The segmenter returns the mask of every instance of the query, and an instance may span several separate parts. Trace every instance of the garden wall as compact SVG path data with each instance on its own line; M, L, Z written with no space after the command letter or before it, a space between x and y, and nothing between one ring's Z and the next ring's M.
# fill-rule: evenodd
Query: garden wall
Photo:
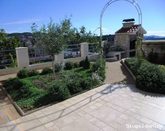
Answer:
M18 67L16 68L1 69L0 72L0 76L2 75L13 74L18 72L21 68L25 67L31 69L36 69L34 70L42 69L46 67L50 67L52 66L52 62L48 62L35 64L30 65L29 61L28 48L26 47L18 47L20 48L16 48L17 62ZM97 60L99 56L98 53L95 53L91 55L88 55L89 51L88 53L89 43L84 42L86 43L82 43L80 44L81 46L81 57L72 58L64 59L64 52L63 52L60 54L55 56L55 59L56 63L75 62L79 62L84 59L85 59L86 56L88 56L89 60L93 61Z
M143 49L145 53L145 56L148 57L150 53L150 56L153 57L149 59L154 59L156 63L158 63L165 64L165 40L145 40L147 41L143 41L142 44Z

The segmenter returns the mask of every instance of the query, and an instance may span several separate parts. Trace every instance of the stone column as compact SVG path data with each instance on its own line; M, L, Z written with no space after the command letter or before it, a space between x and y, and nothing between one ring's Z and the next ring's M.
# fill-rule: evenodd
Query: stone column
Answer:
M29 65L29 60L28 47L20 47L16 48L16 53L17 61L17 65L19 68L28 67Z
M55 55L55 63L59 63L60 64L64 62L64 52L59 53L61 54Z
M88 47L89 44L86 42L82 43L80 43L81 47L80 46L81 50L80 48L81 52L81 56L82 58L86 58L86 56L88 56L89 45Z

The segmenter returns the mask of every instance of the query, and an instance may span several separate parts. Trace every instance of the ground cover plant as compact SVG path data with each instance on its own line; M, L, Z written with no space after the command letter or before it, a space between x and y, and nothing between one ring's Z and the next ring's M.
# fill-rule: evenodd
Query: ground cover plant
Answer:
M87 58L83 61L87 64L82 67L78 66L82 63L80 61L80 64L76 63L70 63L63 66L65 67L61 67L61 65L56 65L56 67L58 67L55 77L52 70L53 69L47 68L43 69L41 73L36 72L38 71L30 70L25 68L19 71L17 75L19 77L11 79L10 79L4 82L4 86L12 98L25 112L42 106L58 102L66 99L83 92L91 89L99 85L105 78L105 69L101 66L99 65L99 61L95 63L90 63ZM105 65L103 61L101 65Z

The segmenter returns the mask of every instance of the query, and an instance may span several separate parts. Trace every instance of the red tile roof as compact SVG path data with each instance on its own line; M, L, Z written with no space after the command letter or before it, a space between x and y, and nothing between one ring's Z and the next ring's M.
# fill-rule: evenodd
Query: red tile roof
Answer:
M141 25L133 25L133 26L126 28L128 27L123 27L116 32L117 33L132 33L137 31L139 26Z

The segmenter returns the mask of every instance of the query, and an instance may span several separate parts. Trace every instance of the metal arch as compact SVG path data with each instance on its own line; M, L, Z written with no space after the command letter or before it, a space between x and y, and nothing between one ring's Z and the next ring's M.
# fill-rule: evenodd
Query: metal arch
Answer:
M111 0L107 3L106 4L102 10L100 17L100 42L102 48L102 20L104 13L109 6L113 3L120 1L123 1L121 0ZM139 19L139 23L142 27L142 12L140 7L138 3L134 0L122 0L128 2L134 6L138 14Z

